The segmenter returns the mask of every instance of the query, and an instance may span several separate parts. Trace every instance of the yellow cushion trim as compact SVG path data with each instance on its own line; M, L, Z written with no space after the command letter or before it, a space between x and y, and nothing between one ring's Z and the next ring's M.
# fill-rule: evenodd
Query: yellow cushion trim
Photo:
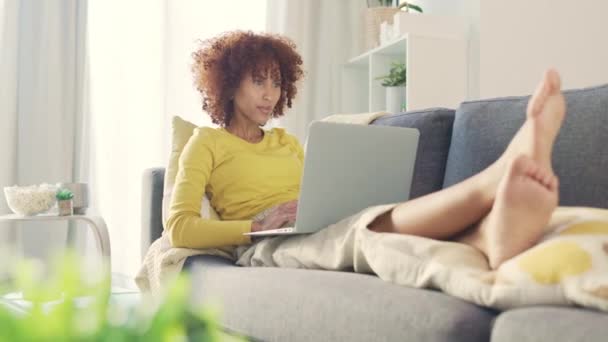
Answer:
M559 235L564 235L587 234L608 234L608 222L596 221L589 221L580 223L571 225L571 226L559 233Z
M525 272L529 274L537 283L550 285L560 283L564 277L577 275L585 272L592 267L592 260L590 255L582 248L574 242L568 241L554 241L556 242L546 244L545 246L541 245L533 249L522 255L518 262L519 267Z

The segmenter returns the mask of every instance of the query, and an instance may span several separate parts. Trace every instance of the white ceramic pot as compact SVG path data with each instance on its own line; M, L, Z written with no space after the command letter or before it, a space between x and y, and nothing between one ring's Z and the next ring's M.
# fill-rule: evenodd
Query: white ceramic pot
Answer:
M385 87L386 95L386 111L390 113L396 113L400 112L405 111L406 105L405 107L406 99L406 86L398 86L394 87Z

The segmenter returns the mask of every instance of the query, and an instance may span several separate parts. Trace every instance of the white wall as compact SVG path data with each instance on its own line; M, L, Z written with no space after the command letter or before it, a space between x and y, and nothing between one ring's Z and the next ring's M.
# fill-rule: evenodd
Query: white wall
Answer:
M423 7L424 13L440 15L459 16L465 18L470 25L469 29L468 76L467 99L478 99L480 92L480 86L479 82L480 78L479 72L480 72L479 66L480 62L479 58L480 54L480 0L418 0L411 2Z
M480 94L482 98L500 96L530 94L541 75L543 70L551 66L555 67L561 72L564 88L583 87L608 82L608 27L605 23L608 12L608 2L601 0L586 0L574 2L563 0L513 0L509 1L484 1L481 11L481 33Z

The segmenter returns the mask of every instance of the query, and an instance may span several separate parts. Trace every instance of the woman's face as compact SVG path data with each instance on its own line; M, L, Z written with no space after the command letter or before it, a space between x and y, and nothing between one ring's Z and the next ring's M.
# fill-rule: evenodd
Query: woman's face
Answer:
M266 68L257 73L247 72L241 81L234 95L234 107L235 115L253 122L262 127L270 119L276 105L280 98L281 92L281 83L280 74L276 69L273 73L271 68Z

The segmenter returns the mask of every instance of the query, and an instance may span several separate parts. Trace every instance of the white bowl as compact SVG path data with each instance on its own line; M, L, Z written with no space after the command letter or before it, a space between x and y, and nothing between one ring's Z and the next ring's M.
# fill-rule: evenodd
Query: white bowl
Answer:
M6 200L9 207L14 213L23 216L32 216L46 212L50 210L56 202L57 187L49 184L39 184L41 185L23 186L19 186L5 187L4 190Z

